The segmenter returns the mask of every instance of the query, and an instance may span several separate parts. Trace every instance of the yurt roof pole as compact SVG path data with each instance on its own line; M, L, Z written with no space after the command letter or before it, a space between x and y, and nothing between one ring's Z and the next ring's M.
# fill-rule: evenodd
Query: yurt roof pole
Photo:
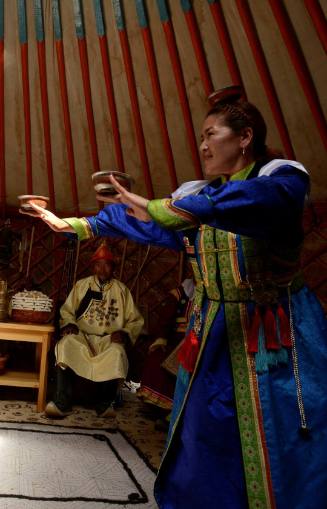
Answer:
M327 125L319 100L318 95L309 71L300 45L284 5L278 0L269 0L272 10L277 22L294 67L306 97L313 116L317 125L321 138L326 148L327 148Z
M213 86L202 43L198 25L194 12L191 1L189 0L181 0L181 6L184 12L185 17L188 27L191 39L195 54L204 88L206 96L209 96L213 90Z
M72 198L75 214L79 216L79 204L76 177L75 160L73 146L72 134L70 117L68 97L65 64L64 52L62 36L61 19L59 0L52 0L52 10L54 31L57 59L59 79L64 125L68 160L71 186Z
M6 200L6 180L5 157L5 124L4 117L5 113L4 108L4 0L0 0L0 192L1 214L4 218L5 214Z
M34 0L34 12L36 36L37 42L38 60L40 80L41 102L42 108L43 122L44 138L46 159L48 182L48 186L51 208L55 210L55 201L54 184L52 160L51 137L50 129L49 110L47 84L46 64L45 47L45 39L42 4L41 0Z
M138 19L141 30L146 57L151 81L152 89L158 116L161 132L163 145L166 155L172 191L178 187L178 183L177 178L173 154L168 132L165 112L163 102L157 66L151 33L148 22L148 18L146 8L143 0L136 0L136 7Z
M305 5L307 10L311 17L317 33L319 38L326 53L327 53L327 22L322 8L320 4L317 0L304 0Z
M203 175L199 155L198 148L193 126L191 114L186 91L182 68L179 56L174 32L166 0L157 0L157 4L162 25L166 39L168 49L178 92L180 102L183 114L193 162L195 170L195 173L198 179L203 179Z
M107 96L112 125L112 130L117 162L119 171L125 172L125 168L123 155L120 136L118 118L114 95L113 83L106 35L106 30L103 13L102 0L93 0L93 3L100 49Z
M289 159L295 159L295 155L285 121L279 102L267 62L258 36L256 27L247 0L236 0L236 2L240 15L250 46L252 50L257 68L268 98L268 99L276 124L278 128L282 143L286 154Z
M224 16L221 4L221 0L208 0L216 28L220 41L233 84L240 85L244 88L240 72L232 44L231 39Z
M127 79L128 86L136 135L142 167L148 198L152 199L154 194L149 165L145 142L139 106L137 95L136 86L129 44L125 27L125 23L123 9L120 0L113 0L113 4L116 23L119 35L121 47Z
M33 194L32 160L31 137L31 127L30 104L29 76L28 67L28 53L27 30L26 7L25 0L17 0L18 20L19 37L21 53L22 78L24 113L25 140L26 164L26 170L27 194Z
M97 144L95 127L92 103L90 80L89 68L85 35L83 14L81 0L73 0L76 35L78 40L78 44L82 77L86 110L89 132L92 159L93 163L93 168L95 172L100 170Z

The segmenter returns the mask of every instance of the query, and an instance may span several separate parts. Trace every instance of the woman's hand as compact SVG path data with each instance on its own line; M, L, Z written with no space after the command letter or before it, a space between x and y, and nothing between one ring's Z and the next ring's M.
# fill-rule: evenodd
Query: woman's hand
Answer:
M42 219L53 231L58 232L70 232L74 233L74 229L63 220L59 218L51 212L33 203L28 204L33 208L35 212L31 213L22 209L19 210L20 213L36 218Z
M152 220L147 211L147 207L149 200L131 192L127 191L124 187L120 185L114 177L110 175L110 180L117 192L117 194L104 199L103 195L97 195L97 199L106 203L121 203L127 205L127 214L132 216L141 221L147 222Z

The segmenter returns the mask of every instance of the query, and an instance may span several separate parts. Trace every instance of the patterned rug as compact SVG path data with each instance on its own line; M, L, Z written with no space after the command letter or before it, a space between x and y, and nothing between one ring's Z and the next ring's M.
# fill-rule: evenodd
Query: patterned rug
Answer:
M157 507L152 494L155 474L126 437L117 429L90 429L27 423L1 422L0 427L0 438L1 450L0 461L1 481L0 496L2 509L58 509L64 506L73 509L93 509L129 507L135 506L143 509L151 509Z
M147 407L137 398L136 394L128 392L124 392L123 399L123 405L117 409L116 419L106 419L97 417L93 409L78 406L74 407L73 414L61 420L52 420L47 418L44 413L37 413L34 400L36 391L32 391L20 389L11 394L8 393L8 388L0 387L0 422L17 422L34 423L73 427L78 427L94 429L119 429L140 452L154 469L158 468L165 443L166 432L155 430L155 419Z

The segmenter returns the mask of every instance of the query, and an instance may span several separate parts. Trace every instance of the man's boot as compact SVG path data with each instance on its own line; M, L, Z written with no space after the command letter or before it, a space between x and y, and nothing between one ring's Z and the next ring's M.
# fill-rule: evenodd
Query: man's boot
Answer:
M57 365L56 372L56 394L55 399L47 404L45 409L45 413L48 417L53 418L64 418L72 413L72 372L69 368L63 369Z
M115 379L116 380L111 380L103 382L97 382L97 386L99 386L98 391L98 402L96 406L96 412L99 417L115 417L116 413L114 407L114 403L117 393L119 380Z

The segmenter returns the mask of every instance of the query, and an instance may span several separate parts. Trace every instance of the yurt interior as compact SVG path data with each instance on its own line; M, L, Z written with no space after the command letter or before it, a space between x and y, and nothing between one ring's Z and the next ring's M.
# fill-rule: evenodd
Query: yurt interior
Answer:
M305 203L301 265L305 280L327 311L327 183L326 162L327 4L324 0L0 0L0 417L0 455L5 479L0 495L0 508L17 509L78 509L132 507L158 508L153 493L154 478L165 450L176 377L176 361L191 305L182 310L180 305L192 299L182 284L189 276L188 249L174 249L172 245L148 241L139 234L125 235L113 226L107 235L84 219L98 217L102 210L115 211L116 205L101 201L94 174L113 171L128 175L129 191L156 203L171 196L183 183L206 179L199 147L203 139L202 123L214 101L216 91L240 90L241 98L257 105L267 124L267 145L279 151L285 159L302 163L310 175L310 192ZM132 334L122 331L119 347L124 350L124 368L108 411L96 411L98 385L107 378L74 371L72 407L68 411L46 412L48 402L57 398L59 357L70 353L58 353L63 336L61 309L79 281L94 277L94 266L109 264L119 292L127 293L141 321ZM83 218L84 236L51 228L29 204L34 201L60 218ZM142 392L143 376L154 341L162 355L173 336L176 348L147 374L149 385ZM102 338L115 332L105 329L106 316L90 314L88 320ZM151 393L151 377L158 376L163 369L170 385L167 395L155 386ZM91 357L98 356L91 345L93 335L87 329L86 342ZM161 503L163 509L199 507ZM79 303L78 318L89 309L84 301ZM109 318L115 311L116 296L110 303ZM245 506L219 505L220 509L240 508ZM173 296L175 308L172 316L169 297ZM214 502L201 506L206 509L218 507ZM104 300L104 287L100 280L99 293ZM274 505L248 505L268 509ZM113 200L122 195L114 189Z

